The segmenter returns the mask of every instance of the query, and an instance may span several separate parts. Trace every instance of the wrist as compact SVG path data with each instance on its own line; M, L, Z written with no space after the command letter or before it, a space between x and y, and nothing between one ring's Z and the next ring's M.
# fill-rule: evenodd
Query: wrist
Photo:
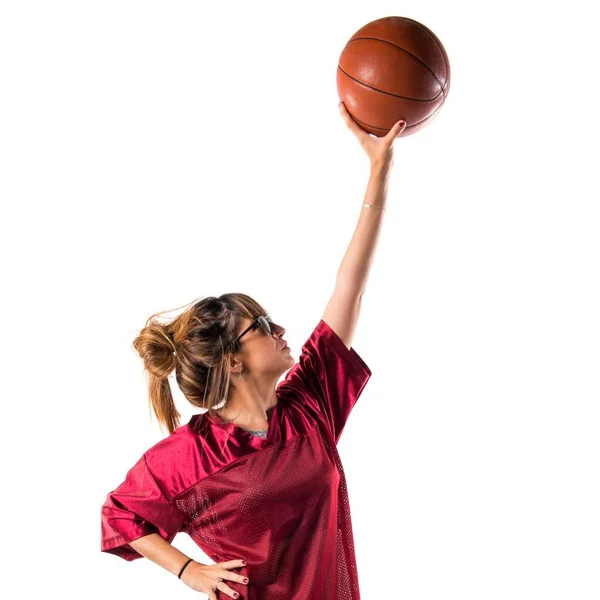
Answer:
M179 579L187 585L189 585L187 577L191 577L195 568L199 563L193 560L191 560L183 570ZM186 564L187 561L185 561L182 566Z
M370 177L385 177L389 173L391 164L387 163L379 162L371 163L370 170Z
M194 564L194 559L190 558L186 558L181 564L175 574L180 579L183 581L186 573L191 570L191 569Z

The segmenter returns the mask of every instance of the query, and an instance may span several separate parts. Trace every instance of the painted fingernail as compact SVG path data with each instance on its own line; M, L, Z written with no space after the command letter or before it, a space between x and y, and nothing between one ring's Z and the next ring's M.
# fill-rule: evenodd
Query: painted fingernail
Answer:
M245 565L248 563L244 560L240 561L243 562L241 563Z
M248 578L244 578L243 581L243 583L247 584L248 582Z
M238 598L239 594L240 593L234 592L234 598Z

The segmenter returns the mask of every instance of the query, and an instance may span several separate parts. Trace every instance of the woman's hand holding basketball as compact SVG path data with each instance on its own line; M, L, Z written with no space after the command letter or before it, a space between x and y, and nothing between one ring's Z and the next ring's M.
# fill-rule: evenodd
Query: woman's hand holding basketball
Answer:
M225 580L233 581L247 585L248 577L231 572L227 569L235 569L245 566L240 558L233 560L210 565L207 565L193 561L187 566L182 575L181 579L186 585L194 590L208 594L209 600L217 600L216 591L221 592L219 599L222 599L226 595L231 598L239 598L239 594L225 583Z
M386 136L380 138L372 135L360 127L347 110L343 102L339 102L339 107L341 115L350 131L358 138L359 142L369 157L372 167L388 169L394 164L393 155L393 142L402 132L406 126L406 121L400 121L394 125Z

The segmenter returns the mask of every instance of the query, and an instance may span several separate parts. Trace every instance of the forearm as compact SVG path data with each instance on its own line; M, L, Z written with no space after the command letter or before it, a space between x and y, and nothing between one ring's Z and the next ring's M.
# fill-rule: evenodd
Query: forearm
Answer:
M140 554L174 574L178 575L182 567L190 557L187 556L174 547L165 540L157 533L153 533L129 542L129 545Z
M337 283L348 288L359 297L364 293L386 211L382 208L386 206L387 198L387 191L390 169L382 167L372 166L370 172L364 202L371 205L371 207L362 206L358 222L352 238L340 266L337 276Z

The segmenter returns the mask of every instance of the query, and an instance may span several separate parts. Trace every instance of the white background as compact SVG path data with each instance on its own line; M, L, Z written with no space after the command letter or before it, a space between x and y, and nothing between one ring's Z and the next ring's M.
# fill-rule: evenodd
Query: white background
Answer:
M131 563L100 551L100 506L143 452L166 435L149 415L142 363L130 344L150 314L183 305L196 298L236 291L254 296L286 329L293 358L321 317L360 213L368 176L368 158L339 115L335 76L338 58L347 40L364 24L385 16L408 16L432 28L447 49L453 73L449 97L437 119L419 133L397 141L385 220L353 346L374 372L346 426L338 447L348 480L362 597L416 600L597 599L600 595L599 287L598 84L594 23L583 2L341 2L145 2L107 1L5 2L0 10L0 120L3 294L4 550L8 555L1 586L14 586L10 597L113 598L191 598L199 594L145 558ZM200 562L210 562L187 535L179 534L173 544ZM183 424L197 411L174 389Z

